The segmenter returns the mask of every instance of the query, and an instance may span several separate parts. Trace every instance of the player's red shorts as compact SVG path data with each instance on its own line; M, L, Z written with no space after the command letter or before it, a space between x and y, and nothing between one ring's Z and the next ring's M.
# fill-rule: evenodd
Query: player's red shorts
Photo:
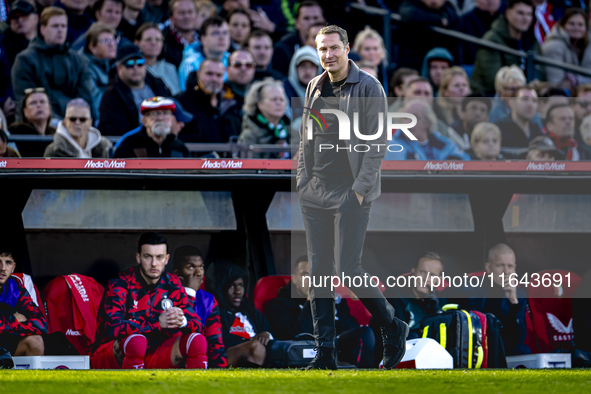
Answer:
M145 369L167 369L178 368L173 365L171 361L171 355L172 349L177 337L174 337L167 340L159 346L148 349L145 359ZM114 341L110 341L102 345L92 354L90 359L92 369L120 369L121 367L117 362L113 353L113 347Z

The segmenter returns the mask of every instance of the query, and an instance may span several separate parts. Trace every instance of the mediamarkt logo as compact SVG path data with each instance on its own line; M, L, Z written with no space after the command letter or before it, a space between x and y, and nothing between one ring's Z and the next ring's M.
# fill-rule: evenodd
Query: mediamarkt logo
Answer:
M7 161L4 161L0 162L0 168L6 168L7 166Z
M126 162L124 161L110 160L88 160L84 167L84 168L88 168L111 169L121 169L125 168L126 164Z
M549 162L538 163L530 162L525 170L530 171L564 171L565 169L565 163Z
M227 160L215 161L205 160L203 163L201 168L208 169L241 169L243 165L243 161L225 161Z
M427 162L424 168L424 170L463 170L464 163L460 162L459 163L453 162L447 162L439 163Z
M89 297L85 288L79 276L72 274L73 275L69 275L69 276L74 284L81 297L84 302L89 302Z

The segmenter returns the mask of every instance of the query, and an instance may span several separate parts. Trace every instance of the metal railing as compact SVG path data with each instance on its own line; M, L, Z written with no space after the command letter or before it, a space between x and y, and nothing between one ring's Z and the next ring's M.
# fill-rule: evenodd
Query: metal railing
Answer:
M479 38L457 31L434 26L428 26L429 29L435 32L462 42L473 44L489 49L525 59L525 72L527 80L530 82L535 74L535 65L538 64L559 68L569 72L589 77L591 77L591 70L589 69L563 62L537 54L531 51L527 52L510 48L496 43ZM349 7L362 11L368 15L382 16L383 20L382 35L384 40L384 44L390 55L390 63L394 62L391 52L392 44L392 22L397 23L402 22L401 15L380 8L362 5L355 3L348 3Z

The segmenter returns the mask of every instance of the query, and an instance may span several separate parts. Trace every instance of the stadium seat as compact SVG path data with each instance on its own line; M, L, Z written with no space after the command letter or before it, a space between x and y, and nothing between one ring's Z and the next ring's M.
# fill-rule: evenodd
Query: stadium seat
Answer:
M531 286L531 282L527 289L528 307L528 313L526 317L527 334L525 344L535 353L547 353L557 351L567 351L571 348L574 337L571 298L581 282L581 277L573 272L559 270L545 270L538 273L541 279L544 274L548 275L560 274L562 278L562 286L553 285L549 287L540 286L536 287ZM566 274L570 274L570 287L567 281Z
M36 286L33 282L31 277L27 274L21 273L13 273L11 276L18 280L22 286L26 288L34 302L35 302L40 309L45 318L47 319L47 316L44 304L42 299L41 294Z
M87 355L96 335L97 323L96 318L104 290L102 286L93 279L84 275L73 274L65 276L60 276L49 282L44 291L44 296L46 303L49 328L49 334L58 331L64 333L68 339L81 355Z
M276 275L270 276L263 277L259 279L255 286L254 293L254 299L255 307L264 314L264 309L267 302L277 297L277 293L279 289L287 284L291 280L291 276L287 275Z

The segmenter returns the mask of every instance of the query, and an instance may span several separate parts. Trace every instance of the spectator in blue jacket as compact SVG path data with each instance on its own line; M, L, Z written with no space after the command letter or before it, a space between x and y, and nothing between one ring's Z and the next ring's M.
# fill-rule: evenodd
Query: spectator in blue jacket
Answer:
M429 104L422 99L414 99L406 103L400 112L410 113L416 116L417 120L417 124L409 130L418 140L410 140L401 130L397 130L393 135L393 139L389 141L386 154L384 160L470 160L470 156L459 148L454 142L437 131L438 122L435 114Z

